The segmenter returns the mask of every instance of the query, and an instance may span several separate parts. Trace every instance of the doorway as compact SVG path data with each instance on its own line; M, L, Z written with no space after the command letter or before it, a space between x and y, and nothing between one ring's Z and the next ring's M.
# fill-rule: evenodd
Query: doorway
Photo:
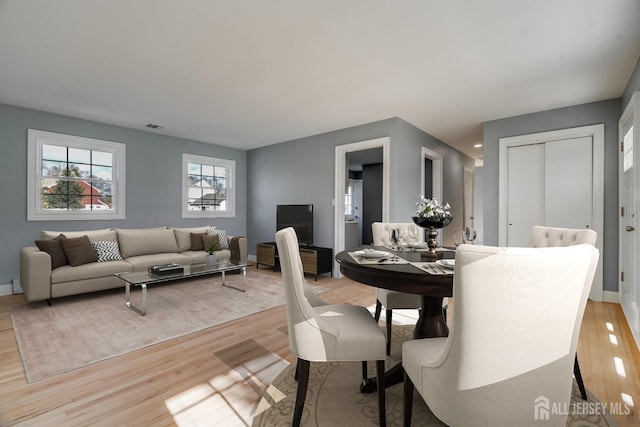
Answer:
M382 148L382 163L381 167L382 171L382 193L381 204L382 216L381 220L388 223L389 215L389 188L390 184L389 163L390 137L383 137L349 144L339 145L335 147L335 186L333 203L335 208L334 213L334 252L337 253L346 249L345 242L346 238L345 205L345 195L348 190L348 178L349 174L348 170L349 162L348 157L355 155L356 152ZM334 260L334 273L335 277L341 277L339 270L339 265Z

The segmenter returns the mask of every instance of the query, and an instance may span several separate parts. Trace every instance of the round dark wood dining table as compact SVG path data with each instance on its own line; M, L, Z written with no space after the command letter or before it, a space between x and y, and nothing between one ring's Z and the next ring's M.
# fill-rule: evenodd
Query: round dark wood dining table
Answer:
M415 339L448 336L448 330L442 309L443 298L452 296L453 280L453 274L431 274L408 263L386 264L388 263L362 264L358 263L349 253L363 248L341 251L335 257L340 266L340 272L348 278L370 286L408 293L420 294L422 298L422 305L413 335ZM403 371L400 363L386 372L385 379L387 387L403 381ZM396 255L410 262L425 262L434 261L421 257L422 252L416 251L399 251ZM361 391L365 393L374 392L376 388L375 378L371 378L361 384ZM455 258L455 251L443 251L443 258ZM375 247L375 249L388 251L382 247Z

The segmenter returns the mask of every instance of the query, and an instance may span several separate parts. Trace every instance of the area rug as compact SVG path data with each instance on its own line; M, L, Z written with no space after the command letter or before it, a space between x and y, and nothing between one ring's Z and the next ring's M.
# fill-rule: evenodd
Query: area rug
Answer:
M347 426L351 427L372 426L378 425L378 412L377 393L363 394L359 392L359 380L361 376L361 362L333 363L312 363L308 389L301 425L319 427ZM263 397L256 407L252 427L269 427L290 425L292 420L297 383L294 379L295 364L291 364L281 372L267 389ZM403 384L398 384L386 389L387 426L402 426ZM567 426L576 427L612 427L618 425L610 414L587 415L573 412L569 416ZM414 396L412 416L412 426L447 426L433 415L417 391ZM394 346L391 357L387 361L387 366L392 366L399 362L400 342L410 336L412 327L394 326L393 333ZM575 380L572 402L582 403ZM596 398L588 392L589 402L597 402ZM371 377L375 373L370 366Z
M45 302L15 306L10 309L11 317L28 383L44 379L154 344L191 333L281 305L285 303L283 284L279 277L251 270L247 274L246 293L222 286L220 276L211 276L195 279L172 282L149 286L147 315L141 317L124 305L124 290L114 290L55 299L51 307ZM226 275L225 284L242 287L242 275ZM140 305L141 297L140 290L132 289L131 300ZM327 289L313 285L315 292L320 293Z

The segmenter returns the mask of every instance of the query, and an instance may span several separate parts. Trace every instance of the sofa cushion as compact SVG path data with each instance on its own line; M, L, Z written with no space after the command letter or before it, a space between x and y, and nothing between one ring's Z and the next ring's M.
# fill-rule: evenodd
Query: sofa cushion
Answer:
M200 227L178 228L173 228L178 246L180 252L189 250L193 250L191 244L191 233L198 234L205 234L209 228L209 226L202 226Z
M207 232L208 235L217 235L219 238L219 245L221 249L229 249L229 238L226 231L217 229L215 228L210 228Z
M202 236L206 236L206 234L200 234L192 233L190 234L191 242L191 248L186 250L197 251L201 251L205 250L205 249ZM181 250L182 253L185 250Z
M61 234L68 238L72 238L84 236L87 236L91 242L102 241L113 241L118 242L116 232L114 229L98 229L100 230L76 231L41 231L41 239L52 239L56 237Z
M132 266L128 263L124 261L112 261L108 262L97 262L85 264L75 267L69 265L63 266L51 272L51 283L54 284L108 277L113 276L115 273L132 271Z
M60 243L71 266L77 266L97 261L97 256L89 239L86 235L73 238L68 238L64 235L60 235Z
M61 266L66 265L69 263L66 255L61 245L60 240L65 237L61 234L56 237L52 239L48 240L36 240L35 243L38 248L42 251L46 252L50 255L51 259L51 268L55 269Z
M115 261L120 261L124 259L120 255L118 242L100 241L96 242L93 242L93 247L96 253L98 262Z
M135 256L149 254L179 252L174 230L166 228L151 228L147 229L116 229L121 254L124 259Z

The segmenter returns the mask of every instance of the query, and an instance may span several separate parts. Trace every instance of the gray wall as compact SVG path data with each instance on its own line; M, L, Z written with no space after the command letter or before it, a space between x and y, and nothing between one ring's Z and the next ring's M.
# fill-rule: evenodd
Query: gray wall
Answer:
M27 109L0 104L0 144L2 151L0 158L0 180L3 186L0 201L0 223L2 227L2 243L0 251L0 284L6 284L19 276L19 251L21 247L34 244L41 230L80 230L112 227L125 228L137 228L153 226L176 226L213 225L226 230L233 235L246 235L247 189L246 173L247 157L246 151L124 128ZM26 221L27 201L26 197L27 133L28 128L126 143L126 219L106 221L36 221L30 222ZM193 154L236 160L236 185L237 193L235 218L188 220L181 219L182 152Z
M622 102L622 111L624 111L632 96L634 91L640 91L640 57L637 62L634 70L627 85L623 95Z
M498 245L498 219L499 151L498 142L500 138L603 123L605 127L604 180L604 236L598 236L598 239L603 239L603 274L605 291L617 291L618 251L618 157L617 128L621 110L621 98L502 119L484 123L484 133L483 202L484 206L483 219L483 243L489 245Z
M399 118L392 118L376 122L299 139L248 151L248 187L249 209L247 215L248 222L249 254L256 254L256 243L273 241L275 230L275 208L276 204L299 203L314 203L314 241L317 246L333 247L334 237L334 209L332 202L334 195L334 180L335 146L388 136L390 140L390 222L409 222L420 192L421 146L444 154L444 197L446 201L456 195L460 200L453 212L462 212L463 164L473 168L473 160Z

